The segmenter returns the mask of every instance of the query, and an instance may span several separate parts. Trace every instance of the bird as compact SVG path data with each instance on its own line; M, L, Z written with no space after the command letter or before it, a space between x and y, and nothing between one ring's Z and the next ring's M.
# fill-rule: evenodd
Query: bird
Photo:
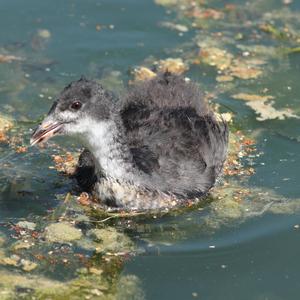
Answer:
M108 210L140 211L151 210L166 210L192 203L197 203L207 195L222 173L223 166L226 159L228 146L228 125L222 118L218 118L205 100L204 94L196 84L180 75L163 72L153 78L133 84L121 95L117 97L97 82L83 77L65 87L54 102L48 114L32 134L31 145L40 144L57 135L68 135L75 136L84 148L79 158L75 176L81 189L91 194L96 201Z

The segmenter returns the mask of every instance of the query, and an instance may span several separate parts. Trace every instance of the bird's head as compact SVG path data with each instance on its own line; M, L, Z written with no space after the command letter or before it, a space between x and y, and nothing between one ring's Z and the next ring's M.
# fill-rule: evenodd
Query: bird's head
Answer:
M100 122L110 119L113 105L113 99L112 95L105 91L102 86L94 81L90 81L82 78L79 80L71 83L62 91L58 98L53 104L49 112L43 121L36 129L32 135L31 140L31 145L38 144L44 142L53 136L61 134L76 135L83 135L88 132L91 123L96 121Z

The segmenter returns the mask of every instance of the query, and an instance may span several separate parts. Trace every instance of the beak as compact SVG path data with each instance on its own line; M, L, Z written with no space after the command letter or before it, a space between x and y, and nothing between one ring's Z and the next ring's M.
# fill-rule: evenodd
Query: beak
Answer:
M47 141L47 140L61 132L63 127L63 123L57 122L46 118L36 129L32 135L30 142L31 146Z

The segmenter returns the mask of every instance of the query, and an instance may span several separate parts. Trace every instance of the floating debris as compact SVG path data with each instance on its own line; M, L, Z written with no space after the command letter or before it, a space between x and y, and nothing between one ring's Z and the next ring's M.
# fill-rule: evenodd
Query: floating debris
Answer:
M123 234L119 233L114 227L107 227L104 229L92 229L88 231L87 236L91 237L97 244L96 251L98 253L104 253L111 252L115 253L122 252L130 252L132 251L134 247L132 242L128 237Z
M21 240L19 241L18 241L11 246L11 249L14 251L22 250L24 249L28 249L32 247L34 245L28 241L25 241Z
M32 222L26 221L20 221L15 225L21 228L31 230L35 230L36 226L36 224Z
M10 117L3 115L0 114L0 143L6 143L6 144L10 143L10 140L8 135L8 131L9 131L13 128L14 124L14 121Z
M82 231L72 226L71 224L63 222L59 222L61 223L54 223L50 225L45 228L45 239L50 242L59 242L57 243L71 242L77 240L79 240L82 236Z
M28 148L24 146L19 146L15 149L16 153L23 153L27 152Z
M232 98L235 99L249 101L265 101L274 99L274 97L270 95L266 95L260 96L262 95L252 94L240 93L238 94L232 95Z
M177 24L170 22L163 22L159 24L161 25L161 26L169 29L174 30L181 32L188 32L189 30L190 29L186 26L181 24Z
M134 77L134 81L143 81L148 80L156 76L156 73L155 73L148 68L146 67L137 67L139 68L135 68L133 72Z
M213 66L220 70L224 70L229 68L231 66L233 58L233 55L224 50L215 47L212 47L208 48L202 48L199 53L199 55L201 59L201 61L211 66Z
M104 26L102 26L99 24L97 24L95 28L96 28L96 31L101 31L103 27Z
M271 24L263 24L259 26L260 29L265 32L271 34L274 38L282 40L283 39L287 39L291 36L290 35L287 31L282 31L276 28Z
M91 203L90 197L88 193L84 192L83 193L82 192L78 198L77 198L79 203L84 206L89 206Z
M238 78L246 80L247 79L254 79L258 77L263 74L262 70L257 67L253 67L248 64L247 64L240 62L235 62L235 65L230 66L230 72L229 70L230 75Z
M35 51L39 51L45 49L47 45L50 40L51 36L51 32L47 29L38 29L36 33L33 36L31 40L31 46Z
M15 267L19 265L20 257L17 255L12 255L9 257L0 257L0 264L4 265L15 266Z
M21 61L24 60L20 57L19 57L12 55L6 55L0 54L0 63L10 63L14 61Z
M229 123L233 121L233 114L229 112L225 113L223 113L219 115L220 114L216 114L217 117L220 116L220 120L224 120L225 122Z
M104 270L93 267L90 267L88 271L92 274L99 275L100 275L104 272L102 271Z
M24 259L23 258L20 262L22 269L27 272L30 272L35 269L38 265L35 263L29 260Z
M189 14L189 15L193 17L197 20L209 19L213 20L217 20L224 19L225 14L221 11L216 9L209 8L205 9L201 7L196 7L196 5Z
M256 119L259 121L263 121L271 119L276 119L283 120L287 118L294 118L299 119L300 117L294 114L291 109L280 109L278 110L273 107L274 101L267 103L264 100L263 102L257 101L249 101L245 103L247 104L246 105L253 109L259 116Z
M12 127L13 129L14 122L12 118L8 116L2 115L1 113L0 118L0 131L4 132L10 130Z
M177 4L180 2L177 0L155 0L155 3L159 5L166 6L172 6Z
M75 173L79 155L77 152L77 154L69 152L64 153L66 154L58 155L52 155L53 160L55 164L55 169L59 172L61 172L66 175L70 176L74 174Z
M180 75L181 74L188 70L188 66L185 64L181 58L168 58L164 60L160 60L157 64L158 64L158 70L161 72L171 72L171 73Z
M221 76L217 76L216 79L217 82L229 82L234 80L234 77L230 75L219 75Z
M0 234L0 247L1 247L5 244L6 240L4 236L2 236L1 232Z
M39 29L37 33L39 37L46 39L49 39L51 36L51 32L49 30L45 29Z
M246 105L253 109L259 116L256 119L259 121L264 121L270 119L276 119L283 120L286 118L300 118L300 117L293 113L291 109L275 109L273 105L275 101L269 101L274 99L274 97L270 95L262 95L242 93L239 93L231 96L234 99L242 100L246 101Z
M6 134L4 133L6 132L0 131L0 142L3 143L7 143L8 142L8 138Z

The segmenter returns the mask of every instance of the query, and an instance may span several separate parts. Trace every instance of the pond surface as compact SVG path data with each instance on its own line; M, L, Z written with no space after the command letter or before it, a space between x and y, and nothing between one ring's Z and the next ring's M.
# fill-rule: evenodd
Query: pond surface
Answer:
M138 65L152 65L155 60L173 57L191 61L199 50L224 47L235 57L247 57L247 47L261 45L267 49L263 64L258 66L264 71L263 75L244 80L237 76L234 82L216 83L216 75L230 75L230 66L218 69L207 63L191 64L185 75L196 81L209 93L215 92L212 102L219 104L223 112L233 112L232 132L238 130L255 140L255 154L241 159L242 163L255 169L255 173L247 178L237 176L229 179L232 185L249 190L247 196L233 205L219 205L217 200L200 208L161 217L139 219L128 227L117 222L117 227L133 240L138 253L124 262L119 276L135 275L139 279L136 299L266 299L298 299L300 290L300 262L298 258L300 249L300 198L298 173L300 168L300 109L300 50L287 54L270 53L271 49L296 49L300 43L300 4L295 0L287 6L279 1L254 1L244 7L244 1L234 1L224 10L224 1L207 1L209 18L213 25L192 26L193 17L181 14L184 9L175 5L159 6L152 1L128 0L46 1L26 0L2 1L0 13L0 55L13 56L10 62L0 63L0 92L1 114L14 121L13 129L8 133L11 143L0 143L1 162L0 177L0 231L6 241L2 250L6 252L15 240L14 233L7 224L15 224L21 220L42 223L62 203L57 195L63 196L74 189L74 182L56 171L51 156L60 154L67 150L76 151L81 147L72 139L58 138L50 142L47 148L29 148L23 151L17 147L28 146L31 130L48 110L53 100L64 86L82 75L99 79L103 84L119 93L131 78L131 71ZM289 109L293 116L259 119L259 111L246 101L233 99L232 95L239 93L270 95L274 98L274 106L277 111ZM72 272L77 266L75 260L67 272L62 266L54 270L36 269L33 274L59 278L73 278ZM238 17L211 17L214 13L231 9L239 7ZM0 272L25 276L23 271L9 264L2 264ZM292 35L278 40L277 26L282 29L288 23ZM187 26L188 30L171 30L169 23ZM134 299L125 292L119 290L119 299ZM260 25L266 23L274 27L259 32ZM238 51L234 48L232 40L246 48ZM0 299L18 299L7 294L0 294ZM248 20L259 20L260 24L250 24ZM211 39L204 45L205 35ZM95 292L91 299L101 297ZM32 299L24 291L26 299ZM229 40L232 33L236 39ZM221 189L223 182L217 188Z

